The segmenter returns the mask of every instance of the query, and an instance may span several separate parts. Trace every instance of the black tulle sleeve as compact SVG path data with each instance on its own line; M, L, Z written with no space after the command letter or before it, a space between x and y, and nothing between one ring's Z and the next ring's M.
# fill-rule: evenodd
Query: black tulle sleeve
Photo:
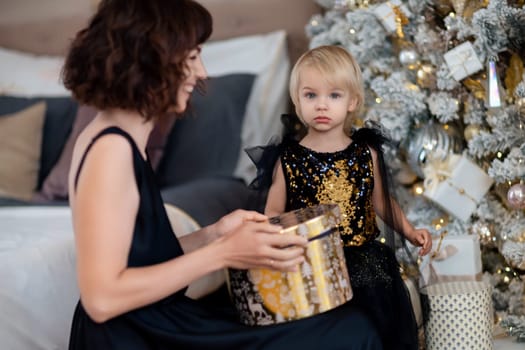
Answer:
M257 190L267 189L272 185L273 172L281 150L281 143L279 139L273 139L269 144L262 146L257 146L245 149L245 151L257 168L256 176L250 184L250 188Z
M257 146L245 149L245 151L255 165L257 170L255 177L249 185L250 190L255 193L256 203L253 203L257 211L264 212L265 205L269 189L272 185L275 168L280 156L284 141L281 140L281 137L274 137L267 145Z
M382 219L386 225L385 228L384 235L388 245L394 249L395 246L394 228L399 226L395 223L396 217L394 210L394 205L393 201L395 201L392 191L393 186L390 172L384 160L384 147L391 142L389 138L385 136L378 124L368 122L365 127L356 130L352 133L351 137L354 142L363 143L375 150L377 155L377 169L374 170L380 174L382 184L383 192L382 194L385 205ZM405 245L403 235L400 235L401 240L403 245Z

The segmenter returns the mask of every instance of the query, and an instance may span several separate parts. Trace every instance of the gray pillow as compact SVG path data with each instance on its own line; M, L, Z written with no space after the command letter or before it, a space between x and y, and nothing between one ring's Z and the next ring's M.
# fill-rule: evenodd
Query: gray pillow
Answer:
M206 94L193 93L191 101L191 107L182 119L176 121L168 138L163 157L157 171L157 177L161 187L166 187L181 184L197 178L220 176L231 176L234 172L240 154L242 125L246 106L255 77L253 74L231 74L218 77L212 77L207 81Z
M199 223L199 225L203 227L215 222L223 216L237 209L255 210L253 206L257 198L257 193L249 188L242 179L235 179L231 177L215 177L213 178L202 178L192 181L190 181L178 186L173 186L163 190L162 195L163 201L176 206L183 210Z

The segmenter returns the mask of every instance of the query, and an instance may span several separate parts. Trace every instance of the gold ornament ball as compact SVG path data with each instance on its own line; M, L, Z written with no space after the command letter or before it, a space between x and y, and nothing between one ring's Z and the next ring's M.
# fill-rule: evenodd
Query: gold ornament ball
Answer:
M432 88L436 86L436 84L435 67L432 65L427 63L423 63L419 68L416 73L417 79L417 84L420 86L424 88Z
M470 124L466 126L464 130L464 136L467 141L469 141L471 140L481 132L481 128L480 125L476 124Z

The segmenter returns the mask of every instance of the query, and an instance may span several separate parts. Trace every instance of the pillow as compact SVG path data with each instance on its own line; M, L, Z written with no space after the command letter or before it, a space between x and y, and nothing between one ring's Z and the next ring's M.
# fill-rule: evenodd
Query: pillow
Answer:
M93 119L97 113L96 108L89 106L82 105L78 109L72 129L58 160L44 181L41 190L37 193L33 199L36 202L43 202L61 200L68 200L68 179L71 163L74 145L78 136L82 131ZM169 118L165 125L154 127L147 145L147 150L148 156L153 168L156 169L163 155L164 149L169 132L174 122L174 118Z
M14 113L19 111L40 101L44 101L46 105L45 119L42 140L40 162L40 168L38 178L37 189L40 189L44 180L47 176L58 159L71 130L77 109L77 104L69 97L37 97L33 98L6 96L0 96L0 115Z
M193 299L199 299L215 291L225 283L226 279L226 270L219 270L208 274L196 280L189 285L185 295ZM165 203L165 208L174 233L178 238L200 229L200 227L193 218L181 209L173 205Z
M72 129L58 160L53 167L49 174L44 181L40 192L36 194L34 200L38 202L49 200L68 200L68 177L74 145L75 145L76 139L85 126L93 119L97 112L95 108L87 106L79 106Z
M0 195L11 198L23 200L29 200L37 186L38 174L40 166L40 161L42 136L46 106L45 102L40 102L16 113L0 116Z
M258 193L252 190L240 179L226 178L216 178L207 178L197 179L184 184L184 185L167 188L162 190L161 194L164 202L178 207L186 212L202 227L207 226L214 223L223 216L237 209L243 208L249 210L253 209L256 202Z
M245 148L266 144L272 137L281 133L280 115L288 111L288 85L290 66L290 62L287 51L285 30L281 30L260 35L244 36L220 41L208 42L203 47L202 55L204 63L210 76L218 76L236 73L248 73L255 74L256 78L248 100L242 126L239 154L235 169L234 175L250 183L256 175L256 167L244 151Z
M249 183L255 177L256 171L255 166L243 150L249 147L267 143L271 137L281 132L279 116L286 112L289 100L287 90L290 66L286 44L286 31L281 30L265 34L245 36L224 40L205 43L202 56L210 77L241 73L247 73L256 75L242 120L241 138L234 174ZM59 70L65 58L57 56L38 56L0 48L0 93L26 97L41 96L70 96L69 91L65 90L60 80ZM46 151L42 158L43 164L39 178L39 187L52 166L57 161L63 142L58 149L52 147L54 152L50 154ZM71 124L65 126L69 132ZM44 139L48 138L44 132ZM50 166L47 161L52 161Z
M64 59L63 57L55 56L34 55L4 48L0 48L0 93L7 95L25 97L45 96L47 97L70 96L70 92L64 87L60 79L60 74Z
M208 79L205 94L193 93L190 106L186 113L185 117L175 122L166 144L165 151L157 172L158 181L161 187L175 186L197 178L220 176L233 176L242 144L241 137L244 115L246 106L254 80L254 74L232 74Z

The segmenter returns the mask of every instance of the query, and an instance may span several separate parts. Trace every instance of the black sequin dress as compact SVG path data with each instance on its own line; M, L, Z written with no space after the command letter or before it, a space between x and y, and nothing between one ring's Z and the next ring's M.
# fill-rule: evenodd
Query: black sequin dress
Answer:
M343 217L340 229L345 248L345 255L351 283L354 293L353 303L365 310L375 323L381 335L385 349L418 349L417 328L408 293L400 275L399 268L394 252L390 247L376 240L380 232L376 224L374 208L372 202L372 193L374 186L374 169L369 144L377 146L380 141L377 133L362 130L360 137L354 133L353 141L345 150L328 153L317 152L303 146L294 140L286 139L276 147L281 163L286 183L287 193L286 211L302 208L319 204L336 203L340 206ZM266 181L259 177L259 181Z
M129 350L164 349L257 350L261 349L278 350L300 349L305 350L324 349L329 350L382 350L381 343L378 339L377 331L359 309L352 305L344 305L319 315L291 322L268 326L252 327L241 324L237 313L231 304L212 304L190 299L184 295L185 288L157 302L128 312L102 323L96 323L89 317L80 300L75 310L71 329L69 349L103 350L116 349ZM119 134L128 140L133 151L133 163L137 185L140 195L140 203L128 258L128 266L144 266L160 263L184 254L177 238L172 231L150 163L143 159L140 152L132 138L120 128L110 127L97 135L85 152L83 158L87 156L92 145L101 137L108 134ZM82 160L77 173L77 179L84 161Z

